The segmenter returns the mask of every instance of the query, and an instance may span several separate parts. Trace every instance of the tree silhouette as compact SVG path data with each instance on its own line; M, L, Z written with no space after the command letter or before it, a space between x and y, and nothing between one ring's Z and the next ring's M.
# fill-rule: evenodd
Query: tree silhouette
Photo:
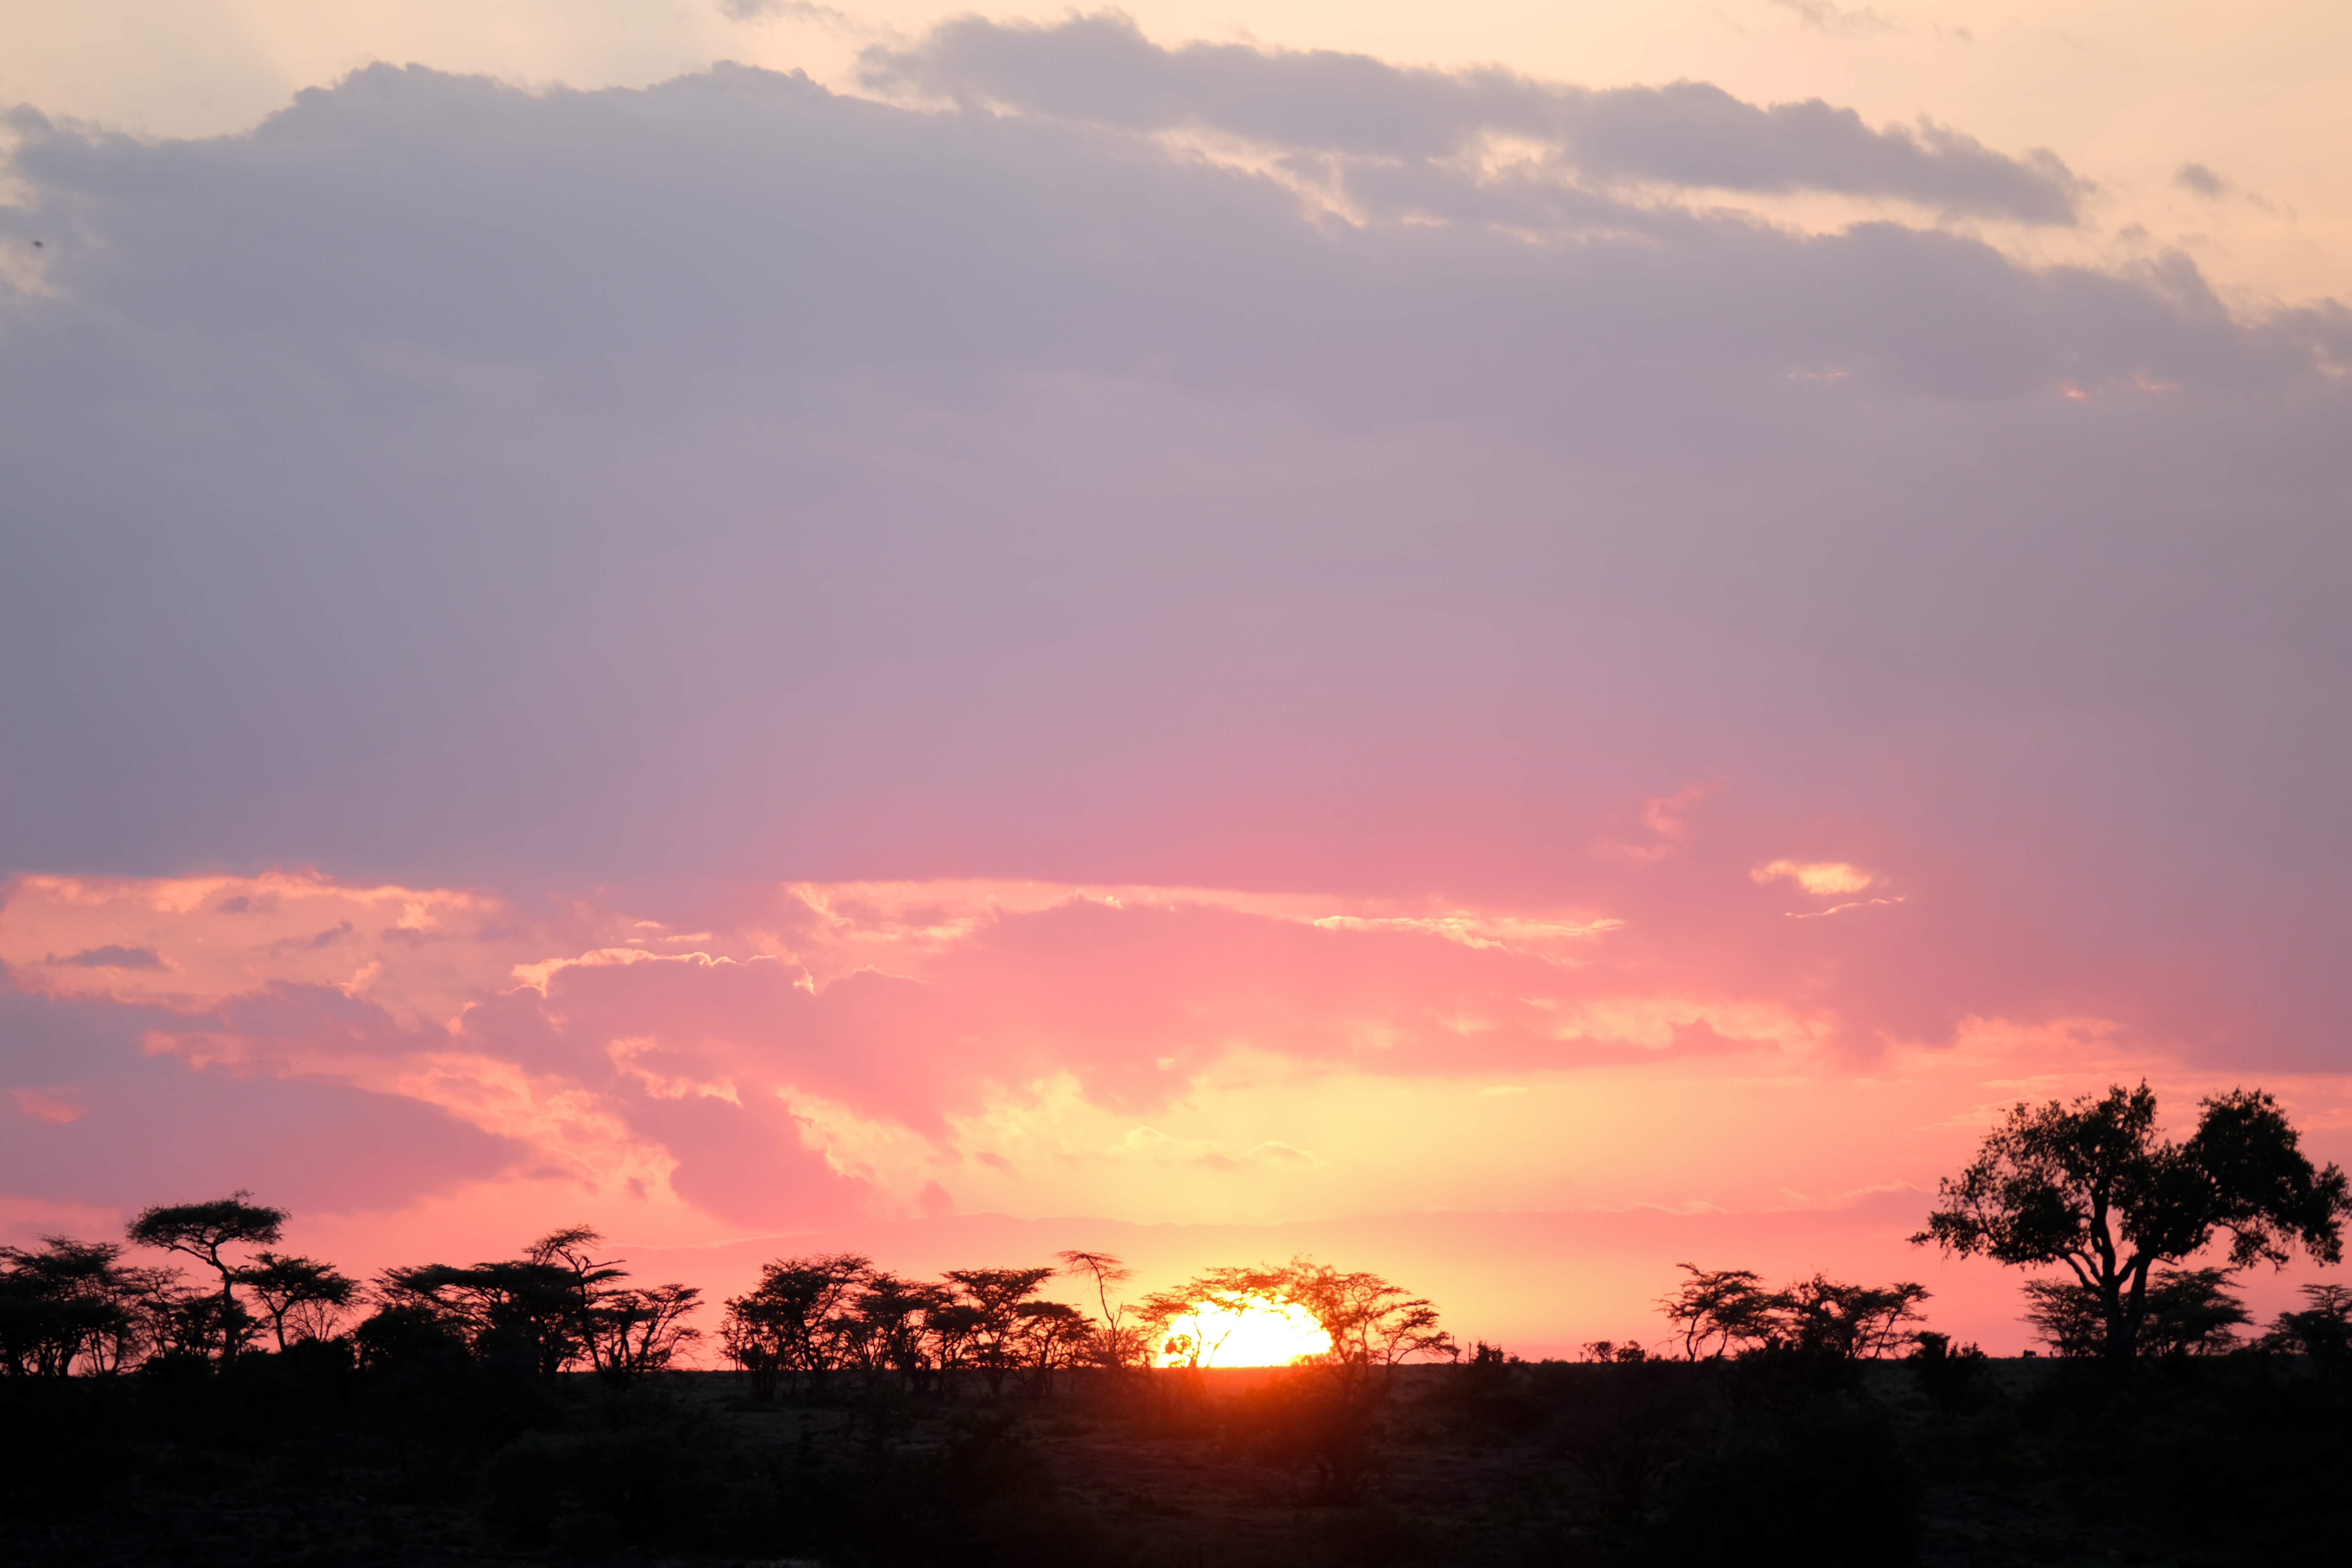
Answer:
M1777 1342L1798 1352L1848 1360L1882 1356L1910 1338L1905 1325L1919 1321L1916 1305L1930 1294L1921 1284L1905 1282L1883 1289L1832 1282L1819 1273L1772 1294L1768 1300Z
M1939 1182L1941 1205L1913 1240L1964 1257L1980 1254L2014 1266L2063 1264L2094 1300L2105 1357L2121 1363L2136 1356L2147 1313L2149 1274L2157 1265L2187 1259L2226 1230L2231 1269L2264 1260L2282 1267L2297 1244L2325 1264L2340 1261L2342 1221L2352 1210L2345 1173L2333 1164L2315 1170L2273 1099L2259 1090L2239 1090L2204 1100L2197 1131L2179 1146L2156 1136L2156 1098L2145 1083L2131 1091L2116 1086L2104 1097L2013 1108L1961 1175Z
M1182 1284L1147 1295L1139 1305L1139 1325L1148 1332L1148 1360L1173 1356L1192 1368L1214 1355L1217 1344L1202 1342L1195 1334L1171 1333L1171 1325L1206 1307L1212 1312L1240 1313L1261 1302L1284 1300L1285 1271L1275 1268L1223 1266L1206 1270Z
M2218 1354L2236 1347L2234 1330L2252 1321L2242 1301L2228 1292L2231 1271L2216 1268L2198 1269L2158 1268L2151 1273L2139 1337L2140 1353L2158 1355ZM2105 1352L2105 1322L2097 1293L2070 1279L2029 1280L2024 1288L2030 1304L2025 1319L2060 1356L2084 1357Z
M288 1347L287 1324L290 1314L299 1325L306 1308L340 1309L347 1307L357 1298L359 1283L337 1271L331 1265L306 1258L282 1256L267 1250L257 1253L252 1262L236 1271L236 1279L251 1290L269 1318L278 1350L283 1352Z
M944 1278L961 1289L975 1319L970 1329L971 1357L988 1377L992 1396L1000 1395L1006 1373L1022 1363L1023 1306L1055 1271L1050 1268L949 1269Z
M950 1287L939 1286L939 1301L924 1313L923 1333L942 1386L951 1386L953 1374L971 1363L982 1360L978 1350L988 1321L982 1310L969 1300L959 1299Z
M727 1352L749 1375L755 1398L772 1398L783 1373L797 1373L813 1381L841 1363L840 1322L856 1294L877 1278L866 1257L845 1253L790 1258L763 1264L759 1282L750 1292L726 1301L720 1338Z
M1773 1347L1841 1359L1881 1357L1912 1338L1906 1326L1920 1320L1916 1306L1929 1295L1923 1286L1906 1281L1881 1289L1832 1281L1819 1273L1775 1290L1763 1289L1759 1276L1749 1270L1704 1271L1688 1263L1678 1265L1691 1277L1679 1290L1659 1301L1660 1310L1680 1330L1685 1360Z
M589 1255L602 1237L590 1227L575 1226L555 1231L530 1245L520 1258L469 1266L431 1265L388 1269L378 1282L378 1294L388 1303L418 1305L440 1313L459 1328L477 1358L520 1361L545 1381L553 1381L566 1365L593 1354L598 1304L614 1282L626 1276L616 1260L598 1261Z
M887 1271L873 1270L865 1277L864 1287L856 1297L854 1314L866 1366L896 1373L910 1389L919 1391L927 1385L937 1364L939 1315L951 1308L953 1299L949 1289L933 1282L908 1280Z
M137 1338L143 1283L139 1273L119 1266L120 1247L51 1236L38 1251L0 1247L0 1375L63 1377L79 1365L93 1371L111 1370L121 1363L121 1347Z
M1452 1336L1442 1329L1434 1306L1373 1273L1343 1271L1297 1257L1284 1266L1223 1267L1209 1269L1179 1286L1150 1294L1141 1302L1139 1321L1162 1355L1174 1356L1195 1367L1214 1355L1217 1345L1196 1342L1192 1335L1169 1335L1170 1325L1201 1309L1238 1313L1268 1302L1297 1306L1315 1318L1330 1341L1330 1350L1319 1359L1327 1365L1360 1372L1385 1372L1416 1355L1452 1357L1457 1352Z
M1704 1271L1688 1262L1677 1266L1692 1277L1677 1292L1661 1300L1659 1309L1681 1331L1685 1360L1696 1360L1706 1354L1720 1357L1746 1345L1763 1343L1772 1336L1770 1300L1758 1274L1749 1270Z
M1087 1352L1096 1337L1094 1322L1079 1310L1057 1301L1025 1300L1016 1303L1012 1310L1015 1321L1013 1339L1015 1359L1034 1372L1033 1385L1040 1394L1050 1392L1053 1372L1058 1366L1070 1364Z
M1109 1254L1073 1249L1056 1254L1068 1276L1088 1278L1097 1289L1101 1313L1100 1327L1092 1342L1095 1357L1101 1365L1117 1371L1149 1365L1151 1356L1150 1336L1141 1326L1126 1321L1128 1307L1124 1301L1115 1308L1108 1300L1108 1288L1132 1279L1134 1270Z
M2301 1287L2307 1306L2302 1310L2280 1313L2262 1342L2263 1347L2274 1352L2306 1354L2324 1367L2336 1367L2352 1359L2352 1287L2331 1283Z
M191 1205L152 1206L141 1212L127 1227L128 1239L134 1245L178 1252L200 1260L218 1272L222 1280L216 1316L211 1329L220 1337L223 1360L230 1359L252 1329L234 1294L238 1268L222 1257L223 1247L265 1245L279 1241L287 1211L246 1202L251 1193L241 1189L226 1199Z
M593 1296L587 1320L587 1345L594 1370L608 1382L625 1384L667 1367L682 1347L702 1337L700 1331L688 1325L684 1320L700 1307L700 1289L675 1282L648 1288L604 1290Z
M1280 1272L1278 1298L1295 1302L1314 1315L1331 1340L1330 1360L1344 1366L1384 1373L1403 1362L1421 1355L1453 1358L1457 1352L1452 1336L1442 1329L1434 1306L1373 1273L1343 1271L1297 1258Z

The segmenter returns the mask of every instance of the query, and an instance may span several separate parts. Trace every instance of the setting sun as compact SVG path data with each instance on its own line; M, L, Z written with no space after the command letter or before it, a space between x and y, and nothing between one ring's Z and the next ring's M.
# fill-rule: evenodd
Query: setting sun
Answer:
M1295 1304L1261 1296L1234 1304L1203 1303L1171 1321L1160 1363L1162 1366L1241 1367L1286 1365L1305 1357L1325 1354L1332 1349L1329 1335L1307 1310Z

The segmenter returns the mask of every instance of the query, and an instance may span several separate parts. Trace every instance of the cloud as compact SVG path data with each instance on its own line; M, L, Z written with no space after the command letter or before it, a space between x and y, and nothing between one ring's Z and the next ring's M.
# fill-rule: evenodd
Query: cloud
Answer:
M401 1019L369 997L292 980L308 951L265 952L236 991L162 1008L126 974L121 994L0 993L8 1045L0 1070L20 1114L16 1160L0 1162L0 1191L46 1205L135 1204L160 1189L246 1184L309 1214L465 1206L517 1232L588 1211L637 1237L792 1231L942 1211L1097 1213L1135 1221L1577 1203L1831 1205L1871 1183L1926 1183L2000 1104L2137 1073L2210 1089L2223 1069L2192 1066L2144 996L2116 991L2101 1012L2064 1015L2083 979L1930 962L1989 921L1983 908L1905 912L1912 925L1788 921L1772 891L1694 832L1701 896L1594 935L1473 911L1509 938L1468 946L1431 923L1328 921L1334 898L1020 884L774 889L698 901L700 951L610 962L543 931L550 958L502 977L486 962L463 965L479 987L448 1020ZM185 906L158 939L168 952L215 928L219 899ZM2310 1107L2342 1100L2342 1077L2264 1073ZM172 902L162 885L110 889L117 919ZM1638 867L1629 881L1692 875L1679 861ZM1966 1011L1999 1000L2035 1024ZM27 882L10 900L36 906L54 889ZM585 927L635 925L610 910Z
M1833 895L1861 891L1874 885L1875 879L1871 873L1843 862L1799 862L1780 858L1754 869L1749 875L1759 885L1784 879L1794 882L1809 894Z
M33 1119L56 1123L70 1123L87 1113L87 1106L68 1096L34 1089L17 1089L10 1091L21 1113Z
M2220 199L2234 188L2232 183L2202 163L2190 162L2182 163L2175 172L2171 181L2177 187L2207 199Z
M1905 31L1905 24L1869 6L1849 8L1838 6L1830 0L1768 0L1771 4L1794 14L1806 27L1815 31L1846 37L1871 37Z
M814 21L835 26L847 25L852 21L847 14L836 8L803 0L718 0L720 13L731 20L741 22L781 17L785 19Z
M0 987L0 1084L13 1098L20 1118L0 1142L0 1193L37 1204L117 1209L216 1194L242 1186L285 1194L311 1211L383 1211L505 1173L525 1151L395 1087L362 1088L345 1074L310 1072L303 1052L272 1047L272 1029L299 1037L308 1049L369 1020L346 1015L331 1032L313 1005L278 991L206 1022L220 1055L207 1066L193 1066L153 1029L186 1026L132 1002L47 998Z
M22 983L52 994L144 1001L184 1011L202 1011L250 990L257 973L282 984L329 988L377 1004L401 1020L445 1019L493 982L505 980L518 958L541 954L552 935L609 940L622 952L657 949L667 934L657 926L632 927L615 914L585 928L561 910L533 920L497 898L460 890L342 885L314 871L158 879L26 876L0 885L0 949Z
M1228 133L1278 148L1371 160L1363 178L1348 181L1351 196L1375 204L1381 190L1431 194L1448 163L1474 162L1493 139L1528 140L1541 155L1513 172L1523 184L1567 171L1601 184L1627 180L1745 192L1811 191L1895 199L2031 224L2072 224L2084 186L2056 157L2043 152L2012 159L1945 127L1870 129L1853 111L1816 100L1759 107L1702 82L1592 90L1538 81L1497 68L1453 72L1394 67L1369 57L1202 43L1167 48L1150 42L1130 17L1102 12L1047 26L1000 24L972 16L943 23L909 47L873 47L863 57L863 79L873 88L1152 132L1193 129ZM1814 6L1807 13L1854 21L1875 15ZM1397 159L1414 174L1407 180L1382 170Z
M63 957L52 956L46 961L52 964L82 968L160 970L165 967L152 948L109 944L81 951Z
M12 668L75 673L0 692L0 858L43 872L296 863L385 870L329 886L168 880L218 927L177 947L90 876L41 896L42 943L10 950L44 989L116 982L49 955L152 948L139 995L201 1008L278 942L302 951L286 975L437 1024L514 965L670 943L546 900L545 890L664 875L1326 889L1408 903L1345 919L1443 921L1483 942L1529 909L1671 926L1732 853L1735 880L1840 823L1828 859L1936 868L2003 916L1936 962L2075 967L2104 997L2154 967L2254 1036L2318 1039L2334 1006L2328 952L2337 900L2320 795L2337 727L2264 723L2245 689L2323 716L2342 704L2332 610L2349 571L2321 523L2347 476L2337 365L2352 362L2352 322L2334 305L2234 317L2181 259L2120 273L2027 266L1961 236L1882 221L1820 236L1592 194L1524 203L1474 171L1415 174L1459 219L1323 226L1280 179L1068 119L894 109L732 67L638 91L530 93L474 79L372 67L239 137L150 143L23 119L13 216L58 236L51 294L8 302L0 448L24 495L23 569L0 582L0 647ZM1441 147L1484 99L1460 79L1335 57L1334 78L1428 97L1418 146ZM1184 87L1195 60L1097 21L1045 44L1121 51ZM386 369L385 344L545 389L537 401ZM1292 56L1200 56L1286 82ZM1869 1028L1933 1030L1896 1003ZM1017 62L1038 38L976 32ZM1698 97L1609 98L1628 113Z
M236 136L148 142L18 116L5 229L48 235L42 288L0 300L0 430L16 569L0 576L0 958L22 1015L5 1086L88 1107L69 1124L18 1115L9 1178L47 1204L131 1202L254 1162L320 1203L635 1216L652 1235L735 1233L906 1212L935 1184L963 1212L1114 1201L1130 1214L1342 1212L1366 1183L1394 1203L1727 1202L1738 1171L1684 1181L1663 1151L1727 1149L1801 1194L1937 1175L1914 1137L2033 1080L2173 1062L2183 1076L2332 1071L2349 983L2344 650L2347 313L2336 304L2234 310L2179 257L2124 269L2036 265L1943 223L1943 209L2015 214L2064 188L2027 160L1688 85L1619 93L1261 50L1163 49L1101 20L1049 30L952 28L895 59L987 100L905 108L735 67L593 94L373 67ZM1720 205L1712 179L1906 200L1864 223L1781 224ZM1128 1173L1095 1157L1139 1124L1226 1159ZM1893 1120L1869 1098L1903 1075L1941 1086ZM1832 903L1842 867L1906 901ZM1776 1152L1762 1123L1785 1115L1829 1148ZM102 1169L100 1130L139 1158Z

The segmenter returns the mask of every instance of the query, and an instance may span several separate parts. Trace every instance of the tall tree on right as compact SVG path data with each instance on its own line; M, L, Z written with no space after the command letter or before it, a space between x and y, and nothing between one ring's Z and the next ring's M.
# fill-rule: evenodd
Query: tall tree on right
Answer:
M2343 1222L2352 1210L2345 1173L2333 1163L2315 1169L2276 1101L2263 1091L2241 1089L2203 1100L2196 1131L2179 1145L2158 1137L2156 1098L2146 1084L2063 1104L2015 1105L1960 1175L1939 1182L1939 1206L1912 1242L2021 1267L2063 1265L2084 1292L2111 1361L2128 1362L2139 1352L2152 1268L2194 1256L2226 1231L2232 1270L2263 1260L2283 1267L2297 1245L2326 1265L2341 1261Z

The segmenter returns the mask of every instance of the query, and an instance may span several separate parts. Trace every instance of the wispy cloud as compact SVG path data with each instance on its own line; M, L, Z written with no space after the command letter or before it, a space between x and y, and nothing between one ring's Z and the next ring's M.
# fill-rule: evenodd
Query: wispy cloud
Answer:
M1413 197L1433 210L1461 209L1484 183L1459 177L1482 167L1497 138L1523 142L1508 162L1507 187L1522 209L1538 208L1546 185L1641 180L1684 187L1758 192L1811 191L1886 198L2032 224L2073 223L2084 184L2048 153L2007 156L1947 127L1868 127L1855 112L1816 100L1762 107L1698 81L1593 90L1533 79L1497 68L1453 72L1396 67L1365 56L1206 44L1160 47L1122 15L1098 14L1041 27L966 17L944 24L910 46L868 49L863 77L871 88L1148 131L1213 130L1286 149L1365 161L1345 177L1354 200L1375 206ZM1802 0L1808 23L1850 32L1886 25L1875 16Z
M1906 31L1906 23L1870 6L1843 7L1828 0L1768 0L1771 4L1794 15L1806 27L1820 32L1846 37L1866 37Z

